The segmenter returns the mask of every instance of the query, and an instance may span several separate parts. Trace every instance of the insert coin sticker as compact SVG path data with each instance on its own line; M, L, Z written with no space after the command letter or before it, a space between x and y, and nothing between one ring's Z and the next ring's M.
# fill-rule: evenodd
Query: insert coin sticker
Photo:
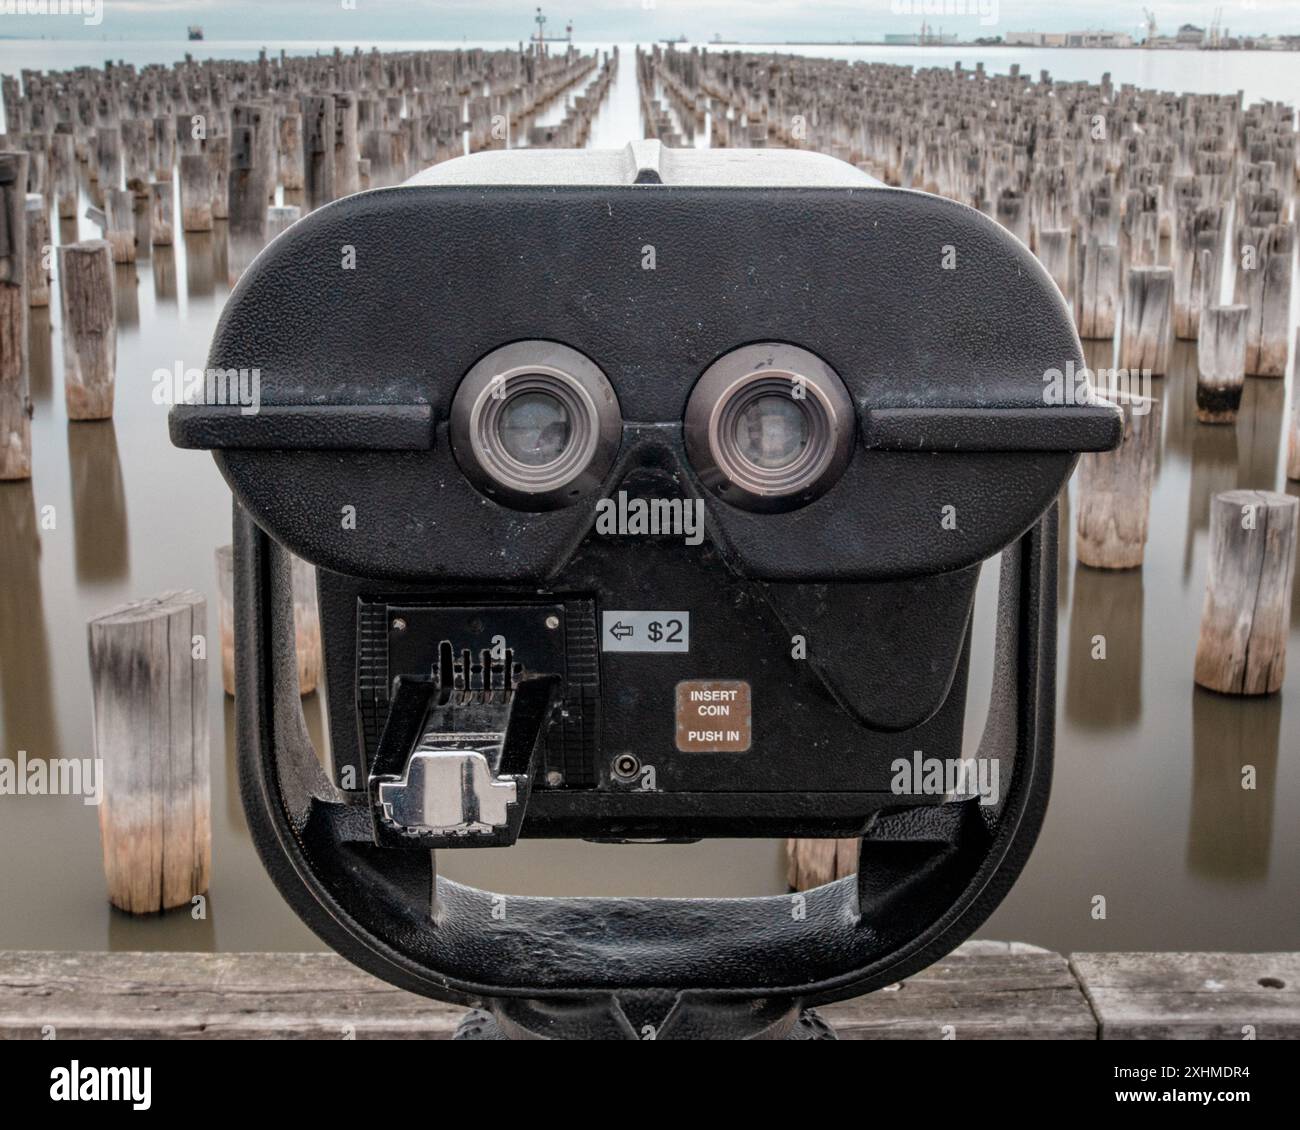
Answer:
M679 682L676 687L676 746L680 752L744 752L750 749L752 737L750 683L743 681L700 680Z

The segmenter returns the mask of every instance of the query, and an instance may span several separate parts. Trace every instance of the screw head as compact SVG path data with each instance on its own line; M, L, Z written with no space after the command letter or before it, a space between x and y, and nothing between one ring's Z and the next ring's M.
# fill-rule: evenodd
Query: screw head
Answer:
M638 775L641 766L638 758L630 753L623 753L614 758L612 765L613 774L620 779L633 779Z
M558 787L562 785L564 780L563 774L557 770L549 770L546 775L546 782L548 786L554 787Z
M559 617L553 614L547 616L545 620L545 625L547 629L554 630L558 628L560 623Z
M399 617L393 619L391 626L392 630L395 631L400 632L405 630L407 626L406 619Z

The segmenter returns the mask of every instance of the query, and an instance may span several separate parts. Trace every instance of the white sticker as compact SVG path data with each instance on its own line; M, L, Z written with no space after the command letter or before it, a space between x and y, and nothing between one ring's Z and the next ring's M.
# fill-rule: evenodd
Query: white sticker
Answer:
M602 611L602 650L613 652L689 652L689 611L621 611Z

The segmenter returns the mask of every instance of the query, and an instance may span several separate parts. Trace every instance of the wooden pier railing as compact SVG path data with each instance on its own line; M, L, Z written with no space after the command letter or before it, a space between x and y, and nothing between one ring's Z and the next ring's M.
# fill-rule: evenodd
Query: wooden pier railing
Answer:
M1067 957L1026 944L974 941L895 987L818 1010L843 1039L1300 1039L1300 953L1088 953ZM0 1038L273 1038L277 1039L450 1038L465 1010L413 995L379 981L331 953L88 953L2 952L0 964Z

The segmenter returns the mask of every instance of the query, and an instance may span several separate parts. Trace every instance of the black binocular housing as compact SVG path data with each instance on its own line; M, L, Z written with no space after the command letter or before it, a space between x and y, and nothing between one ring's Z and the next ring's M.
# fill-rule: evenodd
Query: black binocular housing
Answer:
M584 1031L631 1037L650 1016L661 1036L710 1034L722 999L744 1008L746 1034L786 1035L800 1008L890 983L948 951L979 925L1014 881L1035 839L1048 795L1053 730L1056 500L1080 452L1113 448L1123 428L1118 409L1098 400L1058 403L1048 375L1085 364L1065 301L1028 249L986 216L947 199L885 187L829 156L785 150L669 150L641 141L622 151L496 150L440 164L399 187L360 193L318 209L272 241L243 276L225 308L208 357L212 369L259 370L260 405L183 404L170 417L175 444L212 450L235 496L237 681L241 778L250 825L272 876L307 923L350 958L393 982L442 999L488 1005L518 1033L559 1033L578 1014ZM860 875L799 895L720 900L562 899L499 896L438 878L430 849L509 845L530 837L682 841L721 836L862 836ZM297 701L288 550L318 566L332 762L327 775L306 738ZM1003 555L992 703L979 751L961 750L973 605L981 563ZM902 763L996 761L997 795L899 784Z

